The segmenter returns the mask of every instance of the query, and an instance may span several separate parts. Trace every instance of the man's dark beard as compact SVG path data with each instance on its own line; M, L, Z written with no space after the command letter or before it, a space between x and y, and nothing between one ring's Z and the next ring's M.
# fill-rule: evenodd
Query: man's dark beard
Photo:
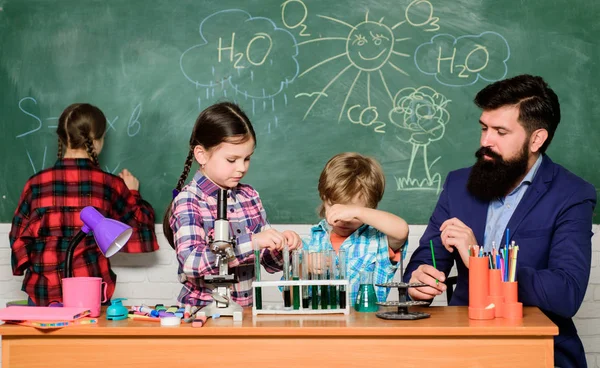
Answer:
M528 146L526 141L518 157L512 160L506 161L498 154L494 152L488 147L481 147L475 154L477 161L471 170L467 185L467 189L472 195L481 200L487 202L506 196L513 187L517 184L517 180L526 173L529 155ZM489 160L484 159L484 155L493 158Z

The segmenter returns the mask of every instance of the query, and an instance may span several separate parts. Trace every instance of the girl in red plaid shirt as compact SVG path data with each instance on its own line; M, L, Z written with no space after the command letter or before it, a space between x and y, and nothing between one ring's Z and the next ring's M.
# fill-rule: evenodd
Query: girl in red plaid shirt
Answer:
M30 304L44 306L54 302L62 302L61 280L64 276L65 253L70 241L77 233L83 224L78 215L85 206L92 206L105 216L130 225L133 230L132 236L122 251L131 253L150 252L158 249L154 228L154 211L150 204L142 199L138 191L139 181L125 168L118 176L102 171L98 163L98 155L102 149L106 127L106 118L100 109L89 104L79 103L68 106L60 116L57 129L58 141L58 159L55 165L32 176L25 185L15 212L9 237L11 248L11 262L14 275L25 275L22 288L28 295ZM112 297L117 277L111 269L109 260L103 255L95 243L93 236L89 235L76 247L73 260L73 277L101 277L107 284L107 297Z
M254 264L253 241L261 248L261 264L271 273L282 270L283 264L281 248L286 240L291 250L302 244L299 235L292 231L279 232L270 228L258 193L251 186L239 183L247 172L256 143L255 131L245 113L236 104L226 102L213 105L201 112L191 134L188 153L183 172L174 191L174 198L165 215L163 226L166 237L176 251L179 264L178 275L183 287L178 299L183 303L199 306L206 306L212 301L211 290L203 281L203 276L219 274L219 267L215 263L216 258L207 245L207 237L211 235L217 215L217 196L220 189L227 189L227 214L231 234L235 236L235 259L228 263L229 271L237 276L239 282L233 285L232 299L243 307L252 305L251 284L254 278ZM184 184L194 160L201 166L188 185Z

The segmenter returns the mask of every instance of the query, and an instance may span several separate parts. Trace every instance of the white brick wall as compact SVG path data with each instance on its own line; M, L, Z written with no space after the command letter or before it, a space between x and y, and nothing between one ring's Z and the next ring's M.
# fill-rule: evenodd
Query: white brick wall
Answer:
M111 260L114 270L118 275L118 283L114 297L121 297L128 298L127 305L144 303L152 305L157 303L170 304L175 304L180 288L176 275L177 266L174 252L167 243L162 234L162 225L155 227L159 238L160 251L149 254L135 255L117 253ZM592 268L590 280L584 302L574 319L585 347L589 368L600 368L600 225L594 225ZM4 306L6 302L12 300L25 299L26 295L20 291L21 283L21 277L12 276L10 265L10 247L8 241L9 224L0 224L0 306ZM411 225L410 230L409 247L408 251L409 255L414 251L425 228L423 225ZM301 236L307 236L309 225L274 225L276 229L281 230L288 229L297 231ZM281 300L275 289L272 293L263 295L264 302ZM263 271L263 279L278 279L282 276L278 274L271 275ZM445 294L435 299L434 304L444 305L446 301ZM389 299L397 297L393 291Z

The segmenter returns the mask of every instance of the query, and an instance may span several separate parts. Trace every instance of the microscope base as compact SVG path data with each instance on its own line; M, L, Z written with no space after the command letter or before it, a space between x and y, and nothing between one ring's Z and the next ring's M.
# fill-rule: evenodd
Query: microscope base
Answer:
M196 314L200 315L204 315L207 317L213 317L214 315L225 316L230 316L234 317L234 321L242 321L242 316L243 308L238 304L236 302L230 301L226 307L221 307L217 306L217 302L213 300L214 301Z

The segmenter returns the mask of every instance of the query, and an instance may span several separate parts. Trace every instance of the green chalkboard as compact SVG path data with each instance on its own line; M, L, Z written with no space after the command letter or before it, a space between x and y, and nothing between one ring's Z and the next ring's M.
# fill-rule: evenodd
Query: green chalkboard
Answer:
M356 151L376 157L383 165L387 177L386 193L380 207L421 225L427 222L448 171L472 164L479 140L478 109L471 103L474 94L489 82L523 73L542 75L556 91L562 102L563 119L548 154L555 160L600 188L599 126L598 47L600 2L591 0L391 0L369 1L347 0L162 1L144 0L0 0L0 175L0 222L10 222L25 180L35 172L54 164L56 153L55 123L63 108L74 102L89 102L100 107L110 121L100 162L104 169L113 173L128 167L140 180L142 193L162 215L184 163L190 131L200 110L217 101L232 100L242 105L256 128L258 144L246 181L260 192L271 223L312 223L317 221L317 180L322 167L331 156L342 151Z

